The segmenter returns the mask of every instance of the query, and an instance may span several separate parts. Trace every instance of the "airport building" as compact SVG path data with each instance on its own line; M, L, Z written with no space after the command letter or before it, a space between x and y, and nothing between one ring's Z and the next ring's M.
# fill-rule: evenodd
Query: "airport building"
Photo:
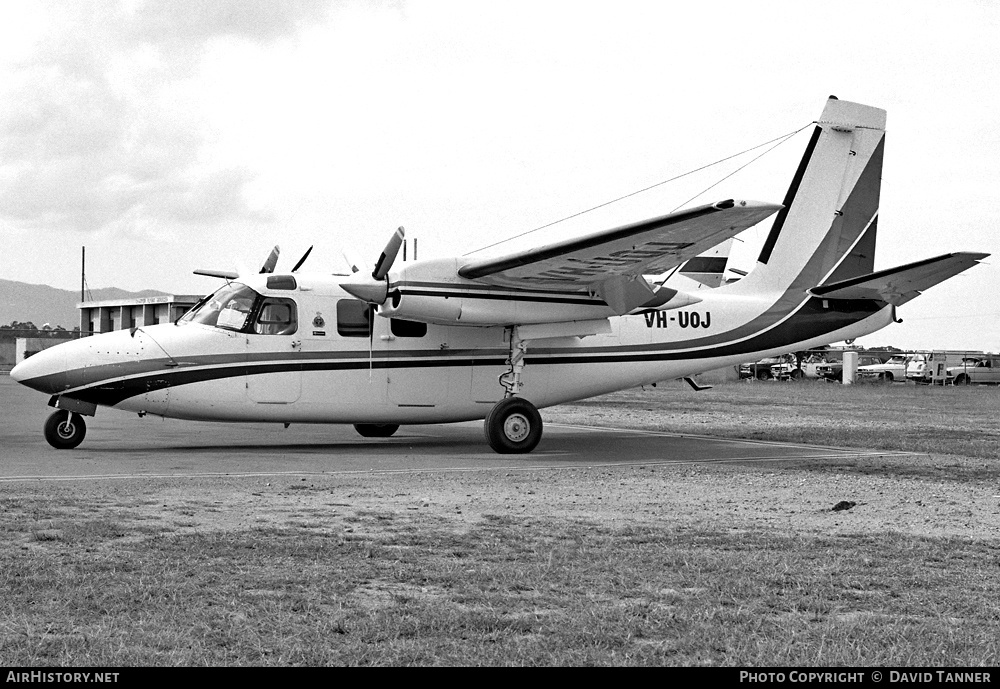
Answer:
M171 322L176 320L202 298L198 295L162 295L151 297L140 297L128 299L90 301L78 302L77 307L80 311L80 330L85 335L97 334L111 331Z

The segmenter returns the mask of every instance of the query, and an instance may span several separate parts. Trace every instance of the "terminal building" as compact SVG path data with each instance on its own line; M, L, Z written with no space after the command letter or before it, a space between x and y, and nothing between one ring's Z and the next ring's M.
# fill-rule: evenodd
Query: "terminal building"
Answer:
M162 295L150 297L137 297L129 299L86 301L77 304L80 314L80 330L83 336L175 321L203 297L196 295Z

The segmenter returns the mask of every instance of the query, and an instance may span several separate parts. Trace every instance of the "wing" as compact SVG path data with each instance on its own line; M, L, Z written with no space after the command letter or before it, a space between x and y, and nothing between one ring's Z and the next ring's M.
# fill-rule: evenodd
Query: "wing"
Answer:
M810 292L816 296L837 299L875 299L899 306L918 296L921 292L975 265L990 254L961 252L944 255L891 269L880 271L814 288Z
M663 273L752 226L781 209L782 205L750 201L735 201L731 199L714 204L697 207L640 222L505 256L470 262L458 269L459 276L505 287L529 287L567 291L587 291L600 295L617 313L625 313L649 300L653 291L641 275Z

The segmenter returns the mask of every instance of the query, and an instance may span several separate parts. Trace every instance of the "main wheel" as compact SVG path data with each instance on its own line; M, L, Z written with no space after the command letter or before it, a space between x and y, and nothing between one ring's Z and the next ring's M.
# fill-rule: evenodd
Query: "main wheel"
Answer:
M484 424L487 439L492 449L500 454L518 454L531 452L537 445L542 435L542 420L536 408L527 400L517 397L509 397L497 403L486 417Z
M53 447L59 449L71 449L76 447L83 441L86 434L86 425L82 416L65 410L59 410L49 416L44 425L44 435L48 443Z
M959 374L954 380L953 385L957 386L962 385L970 385L970 379L968 375L964 374Z
M362 424L354 424L355 429L362 437L391 437L398 429L400 425L394 424Z

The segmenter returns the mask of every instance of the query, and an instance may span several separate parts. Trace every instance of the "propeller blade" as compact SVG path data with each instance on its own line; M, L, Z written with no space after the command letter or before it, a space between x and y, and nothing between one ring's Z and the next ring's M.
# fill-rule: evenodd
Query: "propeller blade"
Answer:
M233 280L239 278L239 273L235 271L228 271L209 269L197 269L192 272L196 275L198 275L221 278L229 280Z
M362 261L359 258L355 253L350 250L344 250L342 254L352 273L362 272L367 274L371 272L368 266Z
M403 227L399 227L390 239L376 264L371 276L376 280L383 280L389 272L402 244L405 232Z
M313 248L312 244L300 259L295 265L292 269L293 273L297 271L309 256Z
M273 249L261 268L259 272L262 274L266 274L273 273L280 253L280 247L276 245Z

